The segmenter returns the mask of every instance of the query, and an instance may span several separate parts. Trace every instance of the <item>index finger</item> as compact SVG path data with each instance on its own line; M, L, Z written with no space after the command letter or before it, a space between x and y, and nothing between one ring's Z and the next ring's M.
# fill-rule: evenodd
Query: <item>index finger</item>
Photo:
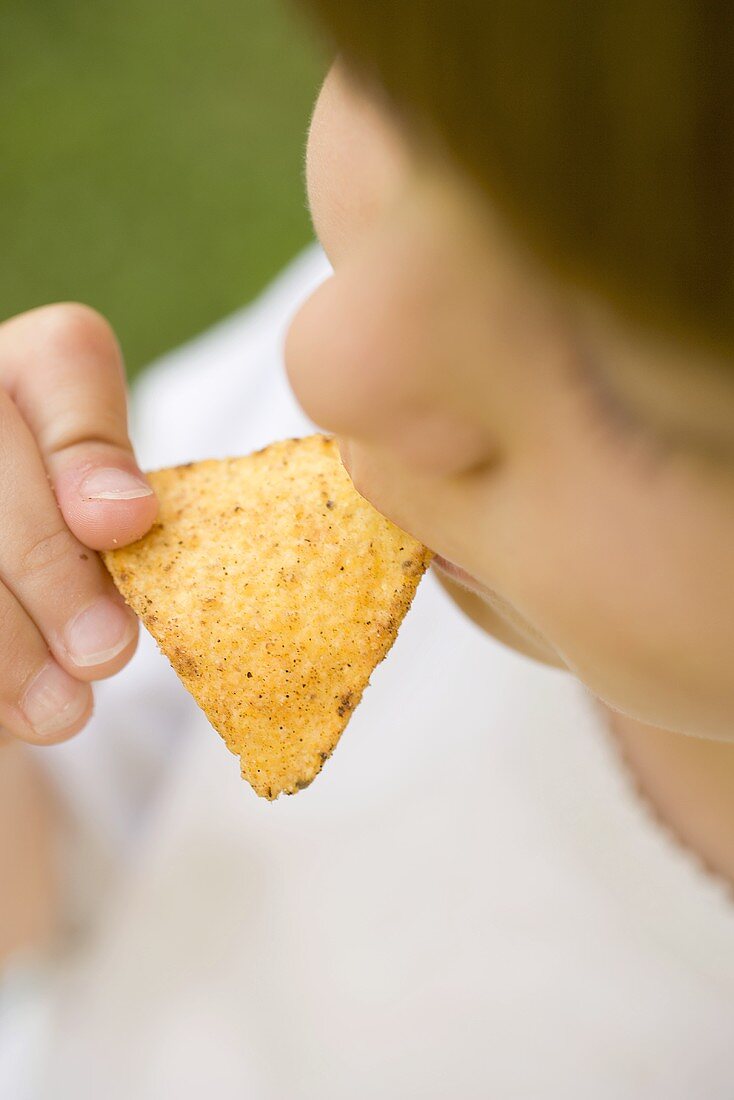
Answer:
M30 311L0 325L0 385L9 393L34 435L55 491L64 519L75 536L88 547L99 550L137 540L149 529L157 513L157 502L134 457L127 430L127 398L124 371L119 347L109 324L95 310L73 303L63 303Z

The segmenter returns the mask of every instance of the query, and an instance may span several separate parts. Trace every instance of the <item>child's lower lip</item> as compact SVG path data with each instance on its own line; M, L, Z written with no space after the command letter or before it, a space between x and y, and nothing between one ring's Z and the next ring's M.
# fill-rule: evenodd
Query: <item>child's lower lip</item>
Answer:
M435 566L454 581L473 592L482 595L486 590L485 586L474 577L461 567L439 555L434 555L432 561Z

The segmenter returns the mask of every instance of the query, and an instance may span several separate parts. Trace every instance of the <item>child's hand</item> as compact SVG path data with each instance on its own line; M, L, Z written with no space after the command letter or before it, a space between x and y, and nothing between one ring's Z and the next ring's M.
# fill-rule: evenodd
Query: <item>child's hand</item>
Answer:
M150 528L157 511L156 499L134 460L127 434L125 381L118 344L107 322L89 308L71 303L37 309L0 325L0 731L33 742L59 741L82 729L92 710L90 681L107 677L122 668L135 650L137 622L120 598L95 551L136 540Z

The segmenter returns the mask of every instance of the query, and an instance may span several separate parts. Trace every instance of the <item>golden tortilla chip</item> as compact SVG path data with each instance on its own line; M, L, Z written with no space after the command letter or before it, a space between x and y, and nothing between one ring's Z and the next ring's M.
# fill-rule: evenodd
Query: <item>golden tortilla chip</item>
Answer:
M258 794L269 799L307 787L332 752L375 668L389 650L431 556L428 550L381 515L357 493L341 463L335 441L320 435L277 443L245 458L204 461L148 475L160 501L160 516L152 530L137 543L102 555L113 579L231 751L240 756L242 773Z

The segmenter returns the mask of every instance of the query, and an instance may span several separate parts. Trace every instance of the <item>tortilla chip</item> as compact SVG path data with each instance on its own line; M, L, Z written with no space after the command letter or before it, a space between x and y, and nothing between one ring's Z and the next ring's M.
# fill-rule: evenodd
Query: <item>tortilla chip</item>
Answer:
M431 556L428 550L381 515L357 493L341 463L335 441L320 435L277 443L247 457L194 463L148 475L161 503L158 522L140 542L102 555L113 579L231 751L240 756L242 773L258 794L270 800L308 787L332 752L375 668L389 650Z

